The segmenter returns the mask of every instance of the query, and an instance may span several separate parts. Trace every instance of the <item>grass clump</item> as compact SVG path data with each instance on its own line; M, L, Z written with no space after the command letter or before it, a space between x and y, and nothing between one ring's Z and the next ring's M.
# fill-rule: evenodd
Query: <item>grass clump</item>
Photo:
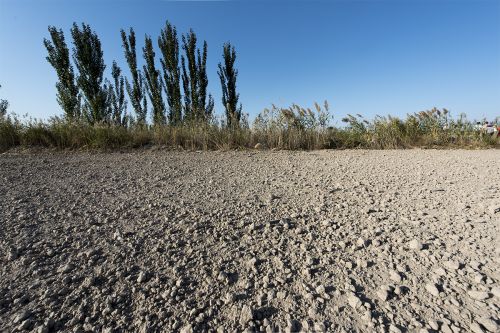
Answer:
M8 116L0 115L0 152L5 151L10 148L16 146L20 144L20 131L21 125L14 117Z
M475 148L500 147L500 140L497 130L496 135L490 135L480 129L463 115L454 119L447 110L434 109L408 115L405 119L389 116L385 117L377 116L371 120L366 120L360 115L349 115L342 119L344 126L330 126L332 119L327 102L322 106L316 103L314 108L304 108L294 104L287 108L272 107L261 112L250 126L244 117L239 125L230 127L221 120L214 119L201 122L190 121L176 126L139 124L131 122L126 125L118 125L111 123L103 123L91 124L82 120L78 121L55 117L45 122L35 120L21 121L14 115L1 115L0 120L0 152L16 146L31 147L50 147L60 149L112 149L135 148L157 145L175 149L194 150L216 150L241 149L259 147L270 149L303 150L322 149L350 149L355 148L378 149L399 149L419 147L426 148Z

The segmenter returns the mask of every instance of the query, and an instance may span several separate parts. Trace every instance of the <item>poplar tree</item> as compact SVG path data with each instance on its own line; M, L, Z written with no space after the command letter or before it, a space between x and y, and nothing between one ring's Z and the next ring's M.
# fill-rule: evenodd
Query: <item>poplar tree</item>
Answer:
M125 57L131 73L132 79L132 84L126 78L126 89L133 107L136 114L138 123L143 124L146 122L147 110L147 100L146 95L144 92L144 81L142 73L137 67L136 44L135 31L131 27L129 31L129 37L122 28L121 34Z
M179 55L179 46L176 28L167 21L164 29L162 29L157 42L162 54L162 58L160 60L163 71L163 80L169 108L168 119L170 124L175 126L180 124L182 121L182 106L181 95L180 78Z
M236 58L236 53L234 47L229 43L225 43L223 47L223 54L224 66L220 62L218 65L218 74L221 82L222 92L222 103L225 108L226 114L227 124L229 128L235 128L239 126L242 110L242 104L238 105L239 95L236 91L236 83L238 72L234 67L234 65Z
M9 105L8 101L4 99L0 99L0 118L4 117L7 113L7 112ZM1 84L0 87L1 89Z
M103 54L101 47L101 43L96 33L92 31L89 25L82 23L81 30L75 22L71 30L74 45L73 52L73 58L79 73L77 80L77 84L83 94L84 100L84 113L88 122L92 124L104 121L108 119L108 110L107 103L108 99L107 92L107 88L103 84L103 75L106 67L104 63Z
M162 96L162 88L163 84L161 78L160 71L156 69L154 60L155 54L153 47L152 40L149 36L145 36L145 45L143 48L143 56L146 63L143 67L146 90L152 105L153 117L153 121L155 125L165 124L165 107Z
M110 115L114 124L117 125L125 126L127 122L127 118L126 111L127 103L125 99L124 77L121 74L121 69L114 60L112 66L112 71L113 83L108 83L108 96L109 100L108 105L110 109L109 112Z
M197 47L197 38L192 29L188 34L182 36L183 46L186 59L183 55L181 59L182 67L182 74L184 93L186 117L191 120L201 121L208 121L212 115L214 104L212 96L208 94L208 103L207 100L207 92L208 80L206 72L207 48L207 44L204 40L203 47L203 54ZM187 61L187 70L186 68Z
M43 42L48 52L47 60L55 70L59 81L56 83L57 95L57 101L63 110L67 119L76 119L80 117L80 106L81 98L75 80L73 68L70 61L69 50L65 41L64 33L61 29L57 30L55 26L49 26L48 29L51 40L44 38Z

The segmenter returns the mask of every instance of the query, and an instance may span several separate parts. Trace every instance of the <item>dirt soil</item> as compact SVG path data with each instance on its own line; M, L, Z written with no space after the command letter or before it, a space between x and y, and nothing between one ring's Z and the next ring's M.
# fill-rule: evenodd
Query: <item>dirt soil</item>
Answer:
M235 152L194 152L142 151L119 153L7 153L0 156L0 331L69 332L369 332L500 332L500 155L498 151L435 150L355 151L279 152L257 151Z

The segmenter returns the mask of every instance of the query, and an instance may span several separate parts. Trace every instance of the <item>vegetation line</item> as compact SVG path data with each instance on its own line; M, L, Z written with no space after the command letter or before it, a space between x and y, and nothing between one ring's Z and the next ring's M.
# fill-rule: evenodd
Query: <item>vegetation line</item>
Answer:
M234 128L223 126L216 119L210 123L195 121L188 122L178 126L168 125L134 125L126 127L121 125L93 124L56 117L47 122L33 121L20 121L16 116L0 115L0 152L18 146L28 147L33 146L52 147L62 149L109 149L134 148L157 145L175 149L196 150L212 150L249 148L297 150L358 148L381 149L410 148L414 147L500 148L500 140L496 133L490 134L477 128L463 117L454 120L446 110L435 109L410 115L403 119L392 117L378 117L370 121L364 120L360 115L345 117L345 127L335 127L327 126L331 117L326 101L323 107L315 104L314 111L295 105L288 108L279 108L275 106L260 113L250 127L244 118L240 127Z
M73 47L70 52L63 30L49 25L49 38L43 41L47 54L46 58L57 74L56 98L64 114L44 122L35 120L21 121L16 115L7 113L8 102L0 99L0 152L18 146L36 146L77 149L108 149L156 145L193 150L208 149L260 148L279 149L408 148L416 147L499 147L498 129L492 126L481 129L463 115L454 119L447 110L434 109L410 115L403 119L389 116L366 120L360 115L349 115L342 121L347 125L340 127L330 127L332 118L327 101L322 107L316 103L313 109L293 105L287 108L272 107L261 112L250 125L239 99L237 87L236 49L230 42L225 43L222 48L222 61L218 65L218 74L221 86L224 115L214 113L214 100L208 90L207 64L208 46L205 40L199 49L197 36L192 29L179 40L175 26L167 21L157 40L160 59L157 65L154 39L146 34L142 51L144 63L141 69L138 63L135 31L131 28L119 32L130 76L126 78L115 60L111 65L111 80L104 76L106 67L100 39L88 24L73 24L71 31ZM130 100L133 112L126 110Z

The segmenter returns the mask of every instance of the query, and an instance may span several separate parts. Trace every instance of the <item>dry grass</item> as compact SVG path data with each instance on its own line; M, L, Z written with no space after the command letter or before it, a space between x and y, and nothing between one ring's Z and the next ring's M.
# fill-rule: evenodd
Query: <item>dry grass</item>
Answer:
M360 148L377 149L388 149L422 147L450 147L473 148L500 147L500 139L480 133L463 115L457 119L451 118L448 111L435 109L410 115L403 119L392 117L377 117L369 122L360 115L350 116L343 119L347 126L339 128L327 126L332 119L326 101L323 107L316 104L313 110L294 105L288 108L279 108L274 106L258 115L252 126L244 125L238 128L229 129L222 123L192 123L181 126L164 126L160 127L131 125L127 127L102 124L93 125L83 122L71 122L56 117L47 122L33 121L21 121L15 116L0 116L0 150L4 151L12 147L21 146L29 147L33 146L50 147L61 149L105 149L136 148L154 145L191 150L221 150L252 148L258 143L262 148L296 150Z

